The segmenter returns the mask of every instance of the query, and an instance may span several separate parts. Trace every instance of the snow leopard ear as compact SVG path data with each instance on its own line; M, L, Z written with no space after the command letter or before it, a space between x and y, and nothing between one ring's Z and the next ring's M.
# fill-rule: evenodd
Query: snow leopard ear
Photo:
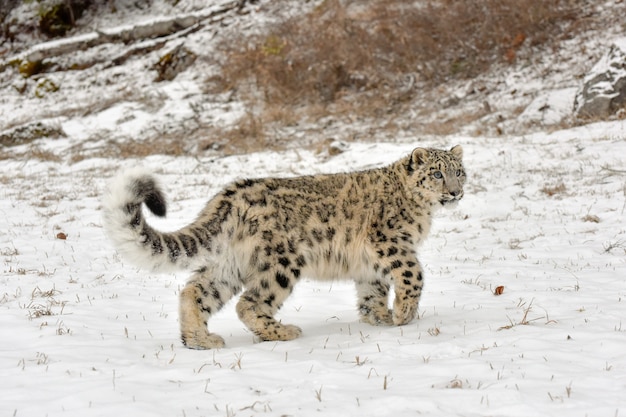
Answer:
M429 151L424 148L417 148L412 151L408 164L407 169L410 174L417 170L419 166L424 164L427 162L429 155Z
M463 150L461 146L459 145L453 146L450 150L453 156L459 160L461 160L463 155Z
M411 165L415 167L416 167L425 163L426 163L429 157L429 153L428 149L422 148L417 148L412 151L411 158Z

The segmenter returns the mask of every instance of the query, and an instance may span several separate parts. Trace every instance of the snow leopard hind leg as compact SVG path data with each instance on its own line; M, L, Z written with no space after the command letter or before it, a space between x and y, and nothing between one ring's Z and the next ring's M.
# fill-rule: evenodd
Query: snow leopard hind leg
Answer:
M204 268L193 275L182 290L180 296L180 312L179 316L182 344L191 349L214 349L224 347L225 343L222 337L214 333L210 333L208 329L208 322L211 316L218 312L242 287L238 284L233 284L225 280L220 280L213 268Z
M265 260L260 260L258 268L253 279L246 283L246 289L237 303L236 310L241 321L263 341L288 341L299 337L303 331L294 325L280 323L274 316L288 296L292 293L293 287L298 280L300 273L298 267L285 267L277 265L296 265L298 261L287 257L270 255Z

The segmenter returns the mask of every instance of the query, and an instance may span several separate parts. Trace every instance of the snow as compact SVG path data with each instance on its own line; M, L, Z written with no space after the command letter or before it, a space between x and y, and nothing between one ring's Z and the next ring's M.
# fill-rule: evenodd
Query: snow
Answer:
M608 111L612 99L619 97L622 93L619 86L622 79L626 79L626 38L618 38L613 41L609 50L591 69L585 77L583 81L583 88L577 93L576 102L577 112L588 113L592 115L600 115ZM607 110L598 110L605 108Z
M601 74L606 74L613 79L623 77L625 71L622 64L623 58L626 54L626 38L617 38L613 40L609 53L603 56L591 69L589 73L585 78L585 81L591 80Z
M626 122L617 120L558 132L503 139L440 137L418 142L400 137L396 143L347 143L342 154L330 157L307 151L268 152L214 159L154 156L141 160L88 159L72 165L61 162L3 161L0 170L3 226L1 230L0 365L2 370L0 408L3 415L28 416L95 415L174 416L338 415L523 416L612 416L624 414L623 392L626 387L625 331L626 208ZM333 172L377 166L397 159L417 145L446 147L462 143L469 177L465 197L457 209L438 213L431 236L419 251L428 275L417 321L402 327L376 327L358 322L353 284L346 282L320 283L304 278L279 314L281 320L301 326L305 334L293 342L257 342L237 319L232 301L210 323L211 330L225 337L228 347L213 351L188 351L178 340L177 297L187 274L154 275L122 262L103 234L99 202L107 181L121 168L141 165L157 170L169 194L170 218L157 224L163 229L177 228L192 220L208 197L235 178ZM496 286L504 286L503 295L493 295ZM58 231L67 234L66 240L56 238ZM547 189L564 186L550 196Z
M574 102L578 88L569 88L552 90L537 96L526 108L518 118L520 122L528 124L535 122L545 125L555 125L566 119L571 115Z
M233 125L245 111L240 102L203 91L213 70L214 44L234 33L262 30L263 25L320 2L290 2L290 8L260 1L250 13L229 20L227 25L198 31L185 38L186 45L201 54L194 66L171 82L155 83L151 66L171 45L115 68L98 63L84 71L47 73L40 78L23 79L9 68L0 73L0 131L36 122L59 126L66 136L1 149L0 173L0 415L15 416L377 416L625 416L626 377L626 119L557 130L568 114L583 73L606 51L619 27L607 27L607 34L566 40L564 49L537 56L535 64L448 87L434 102L455 94L462 99L460 106L475 107L487 99L494 112L465 126L474 136L422 136L419 112L398 122L403 128L391 132L358 122L328 119L320 134L299 126L276 132L294 140L290 149L224 157L214 153L118 160L99 156L111 141L141 141L156 135L175 132L182 137L197 124ZM287 176L365 169L390 163L418 146L449 147L462 144L468 178L464 198L456 209L438 212L430 236L418 253L427 273L418 319L403 327L375 327L358 321L354 286L349 282L319 283L304 277L278 316L303 328L302 338L288 342L260 342L238 321L232 300L208 325L226 340L226 348L210 351L187 350L179 341L177 298L188 273L154 274L123 262L103 233L100 202L108 180L124 168L140 166L156 171L165 187L169 203L167 219L149 218L161 230L174 230L192 221L207 199L232 180L246 177ZM203 1L154 1L141 20L147 22L178 12L197 16L209 10ZM86 37L96 29L114 34L138 22L131 6L113 16L92 16ZM93 55L117 56L126 50L120 45L104 45L60 59L72 63L92 60ZM44 77L61 86L59 93L35 97L36 83ZM339 154L332 156L312 145L331 138ZM489 138L487 118L500 119L501 136ZM52 152L58 159L28 157L35 149ZM621 5L610 1L603 6L610 17ZM449 107L431 117L442 118L461 110ZM84 158L71 163L76 147Z

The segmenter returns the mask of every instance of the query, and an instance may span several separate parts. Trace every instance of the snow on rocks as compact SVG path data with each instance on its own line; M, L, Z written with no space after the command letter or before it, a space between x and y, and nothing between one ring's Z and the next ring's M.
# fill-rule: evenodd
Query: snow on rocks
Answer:
M574 99L576 92L576 88L570 87L543 92L536 97L526 108L518 118L519 122L528 125L538 124L541 125L555 125L559 123L563 120L571 116L571 104Z
M582 87L576 96L575 105L575 113L579 116L589 118L605 118L624 108L626 104L626 37L615 40L607 52L585 77Z

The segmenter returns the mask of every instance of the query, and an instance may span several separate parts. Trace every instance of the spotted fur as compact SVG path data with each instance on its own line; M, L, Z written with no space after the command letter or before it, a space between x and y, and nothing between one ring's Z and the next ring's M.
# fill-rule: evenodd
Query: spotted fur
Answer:
M417 245L428 236L433 212L440 207L457 203L463 196L465 176L460 145L447 150L416 148L411 154L388 166L360 172L287 178L246 179L230 184L208 202L195 221L175 232L163 233L150 226L142 214L142 203L157 215L164 216L166 212L165 200L157 179L144 169L133 169L113 180L104 200L104 227L120 253L138 265L160 271L190 269L195 271L180 294L180 320L182 343L189 348L204 349L223 347L224 339L208 331L207 322L230 299L242 291L236 309L239 317L247 327L263 340L292 340L301 334L300 328L279 322L273 317L301 278L332 279L349 278L355 281L358 297L358 311L363 321L376 325L404 325L415 318L423 285L423 272L416 254ZM392 287L395 294L392 311L388 307L388 298Z

